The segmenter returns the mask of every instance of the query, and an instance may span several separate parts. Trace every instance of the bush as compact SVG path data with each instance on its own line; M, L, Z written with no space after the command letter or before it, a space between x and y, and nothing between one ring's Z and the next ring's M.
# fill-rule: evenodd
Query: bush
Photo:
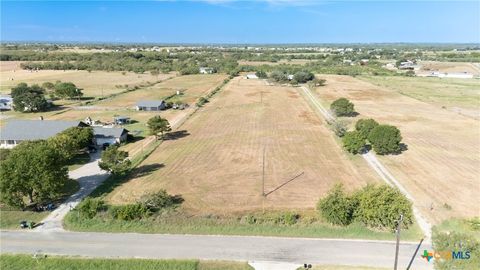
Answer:
M135 203L137 204L131 204L119 206L112 206L109 210L112 217L116 219L127 221L138 219L139 219L150 216L151 212L146 205L139 203Z
M365 145L365 140L358 131L352 131L350 132L346 132L342 139L343 145L346 150L351 153L354 154L361 152Z
M435 260L435 269L443 270L452 269L477 269L480 264L480 243L472 233L463 233L453 232L447 233L434 231L432 238L433 242L433 249L436 251L443 251L451 253L456 252L454 253L462 252L464 257L468 250L470 257L469 259L449 259Z
M293 78L296 82L301 83L305 83L309 81L314 79L314 74L310 72L306 71L299 71L293 75Z
M289 212L285 212L287 213L283 213L278 216L275 221L276 224L287 225L293 225L298 222L296 221L299 219L299 215L295 213Z
M270 78L276 82L280 82L280 83L289 81L288 80L288 75L285 73L281 71L275 70L270 74Z
M267 73L261 70L259 71L258 71L255 73L258 78L267 78Z
M350 116L354 114L355 113L354 108L354 104L349 101L348 99L344 98L340 98L336 100L331 104L330 109L334 112L336 116Z
M98 212L103 210L106 208L105 205L104 201L100 199L87 198L84 200L76 207L79 212L82 216L90 219L94 217L95 217Z
M331 123L332 129L334 131L335 135L339 137L343 137L345 134L347 130L347 125L345 122L341 121L333 121L335 122Z
M413 223L412 203L397 189L386 185L377 186L373 185L368 185L354 195L354 198L358 205L354 213L354 218L368 226L373 227L394 229L397 224L396 223L400 216L400 214L403 214L403 226L407 228Z
M376 153L382 155L386 154L397 153L401 151L400 143L402 139L400 132L395 126L385 125L379 125L372 129L368 136L368 139L372 145Z
M166 190L163 189L155 193L150 194L143 196L141 200L143 205L144 205L149 209L153 211L157 211L163 208L171 207L177 203L175 196L172 196L167 193Z
M356 129L364 140L365 140L369 137L368 136L373 129L379 125L374 119L361 119L357 121L355 125L355 129Z
M333 224L340 225L346 225L350 224L353 220L353 216L355 208L355 202L343 192L343 185L336 185L328 194L325 198L322 199L318 202L317 209L320 210L322 217L329 222Z

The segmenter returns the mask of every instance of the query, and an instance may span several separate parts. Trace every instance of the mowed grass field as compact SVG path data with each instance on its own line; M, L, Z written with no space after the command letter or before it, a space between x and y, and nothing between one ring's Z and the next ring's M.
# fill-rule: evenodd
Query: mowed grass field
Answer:
M54 83L58 80L65 82L72 82L82 89L85 97L99 97L106 96L124 91L127 85L131 87L138 84L157 81L172 77L175 74L166 74L152 75L148 73L139 74L130 72L123 73L118 71L114 72L98 71L66 70L41 70L33 72L20 69L20 62L12 61L2 61L0 64L0 92L6 94L10 93L11 88L22 82L29 84L41 84L45 82L50 82Z
M435 78L423 77L413 77L391 76L386 77L376 76L362 76L361 79L381 87L386 90L390 90L421 101L426 102L441 108L474 118L480 119L480 80L476 79Z
M181 76L156 84L153 86L117 96L116 97L105 101L98 104L98 106L111 107L133 108L138 100L160 100L172 95L179 91L183 94L174 98L186 103L193 104L199 97L207 93L222 82L227 76L223 74L199 74L197 75L191 75Z
M415 198L417 207L433 221L438 222L449 217L465 217L478 216L480 212L480 206L478 199L480 192L480 130L479 121L441 108L437 105L424 102L401 94L396 91L382 87L349 76L320 75L327 80L327 85L317 89L320 98L327 102L331 102L340 97L346 97L354 103L356 111L360 113L359 118L373 118L381 123L395 125L401 130L404 143L408 145L408 150L399 155L379 156L385 165ZM462 94L452 89L449 95L457 96ZM386 84L390 81L379 76L378 80ZM417 78L412 78L413 85Z
M190 135L174 140L166 140L138 167L146 169L137 178L131 179L114 189L105 199L112 204L122 204L134 202L143 195L164 188L171 194L180 194L185 200L183 207L196 213L230 213L264 208L277 209L290 209L313 208L318 200L322 196L336 183L344 183L348 190L353 190L377 179L366 165L359 167L353 163L336 142L331 131L325 125L293 87L267 86L262 80L248 80L238 76L228 83L226 87L181 127ZM265 193L280 188L263 199L262 188L263 154L265 150ZM296 178L282 187L279 187L292 178Z

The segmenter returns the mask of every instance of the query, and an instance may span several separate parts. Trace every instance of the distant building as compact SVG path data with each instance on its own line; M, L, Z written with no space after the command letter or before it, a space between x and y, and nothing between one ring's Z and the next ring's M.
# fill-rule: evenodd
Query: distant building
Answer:
M216 71L212 68L206 67L200 67L199 69L199 73L202 74L211 74L215 72Z
M429 73L420 75L420 76L425 77L429 77L448 78L454 78L469 79L474 78L474 75L470 73L466 72L456 73L446 73L435 71Z
M287 76L288 81L289 80L293 80L294 79L294 75L290 74L288 75Z
M246 79L258 79L258 76L255 74L247 74L246 77Z
M162 110L166 108L166 104L165 101L161 100L149 100L145 101L141 101L137 102L136 106L136 110L151 111L157 111Z
M12 107L13 102L13 98L10 96L0 96L0 111L8 110L12 110L13 106Z

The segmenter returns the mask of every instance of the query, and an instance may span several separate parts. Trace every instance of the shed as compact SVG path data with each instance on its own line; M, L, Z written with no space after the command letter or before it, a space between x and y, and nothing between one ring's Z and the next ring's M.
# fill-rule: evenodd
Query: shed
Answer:
M136 105L136 110L151 111L157 111L162 110L166 108L166 105L164 100L146 100L142 101L138 101Z

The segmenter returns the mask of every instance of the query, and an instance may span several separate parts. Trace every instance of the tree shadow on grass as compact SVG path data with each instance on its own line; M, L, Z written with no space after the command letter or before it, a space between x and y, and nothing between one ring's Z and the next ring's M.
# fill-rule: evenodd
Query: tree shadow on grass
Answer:
M176 131L165 134L163 140L175 140L186 137L187 136L191 134L186 130L178 130L180 131Z
M140 166L125 174L119 175L112 175L93 191L90 196L93 197L99 197L103 195L111 192L117 187L127 182L132 179L143 176L148 175L157 170L165 166L163 164L156 163L154 164L144 165Z

